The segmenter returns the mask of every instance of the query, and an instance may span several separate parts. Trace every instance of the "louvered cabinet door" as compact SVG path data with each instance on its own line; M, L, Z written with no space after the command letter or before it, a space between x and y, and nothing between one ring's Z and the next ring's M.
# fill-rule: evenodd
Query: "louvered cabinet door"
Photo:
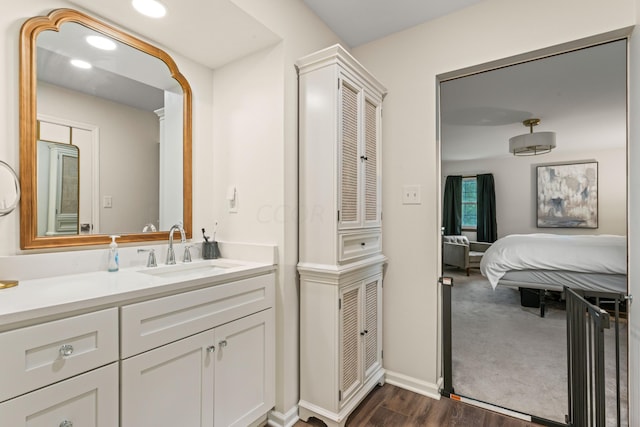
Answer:
M342 229L357 227L361 226L361 198L360 193L361 165L362 161L360 151L361 129L361 96L362 90L345 78L341 78L339 82L339 108L338 115L339 119L338 128L339 135L338 142L339 165L338 198L339 211L338 216L338 227Z
M363 348L364 354L364 382L381 367L382 361L382 321L381 317L382 309L382 277L379 275L365 281L364 288L364 333L365 331Z
M361 332L363 334L361 308L362 310L362 281L346 287L340 292L340 323L339 327L340 333L340 389L338 393L339 397L340 406L344 405L354 393L358 391L362 385L363 374L362 373L362 337Z
M361 160L363 175L362 181L363 185L362 195L364 215L363 216L363 225L366 227L376 227L381 225L381 203L380 168L380 146L379 141L380 135L381 105L381 101L369 96L365 96L364 109L363 156Z

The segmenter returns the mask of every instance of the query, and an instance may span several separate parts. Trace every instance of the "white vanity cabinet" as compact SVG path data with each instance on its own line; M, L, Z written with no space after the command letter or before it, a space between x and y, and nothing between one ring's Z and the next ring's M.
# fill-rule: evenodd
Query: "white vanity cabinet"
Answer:
M122 307L122 350L121 395L122 427L153 426L247 426L268 412L275 405L275 354L274 275L269 274Z
M4 293L0 301L0 426L23 427L148 427L251 426L264 422L275 403L275 275L272 263L239 263L221 273L194 278L193 274L181 280L179 268L169 279L152 277L148 270L54 278L26 281ZM15 305L38 306L30 311L10 310Z
M118 319L117 308L108 309L29 326L0 333L0 367L2 374L0 387L0 425L21 426L51 425L69 427L76 425L111 427L118 424L118 367L116 362L118 358Z
M381 107L386 89L360 64L338 44L302 58L296 63L299 75L299 114L300 136L299 198L300 208L299 224L300 322L300 390L299 415L305 421L312 416L320 419L330 426L343 426L348 416L376 384L384 381L382 362L382 275L386 259L382 253L381 174Z

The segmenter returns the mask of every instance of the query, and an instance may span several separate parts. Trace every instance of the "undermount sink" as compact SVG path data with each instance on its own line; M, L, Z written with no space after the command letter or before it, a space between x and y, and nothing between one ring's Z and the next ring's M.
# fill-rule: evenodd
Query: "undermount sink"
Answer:
M142 273L158 277L171 278L183 278L204 277L221 273L227 271L231 268L243 266L241 264L217 259L213 260L196 261L189 263L180 263L173 265L167 265L159 267L148 268L140 271Z

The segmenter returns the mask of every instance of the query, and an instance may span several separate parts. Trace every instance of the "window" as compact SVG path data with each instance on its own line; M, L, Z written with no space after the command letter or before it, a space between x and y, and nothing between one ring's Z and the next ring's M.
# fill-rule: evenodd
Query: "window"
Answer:
M477 226L477 181L475 176L473 177L464 177L462 183L462 229L471 229L475 230Z

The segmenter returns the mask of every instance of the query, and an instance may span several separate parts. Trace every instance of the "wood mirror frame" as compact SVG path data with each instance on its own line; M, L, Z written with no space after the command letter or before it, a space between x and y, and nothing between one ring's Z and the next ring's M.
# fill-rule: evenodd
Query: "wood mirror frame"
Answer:
M172 77L179 83L183 91L183 223L187 238L192 238L192 133L191 88L171 57L162 50L83 13L70 9L57 9L45 16L31 18L22 25L20 36L20 88L19 93L20 115L20 175L22 190L22 196L20 206L20 241L22 249L30 249L64 247L107 244L111 241L107 235L39 236L37 228L38 203L37 196L37 91L36 39L38 35L45 30L60 31L60 26L66 22L75 22L159 59L166 64ZM168 231L140 233L125 233L117 240L121 243L169 240Z

